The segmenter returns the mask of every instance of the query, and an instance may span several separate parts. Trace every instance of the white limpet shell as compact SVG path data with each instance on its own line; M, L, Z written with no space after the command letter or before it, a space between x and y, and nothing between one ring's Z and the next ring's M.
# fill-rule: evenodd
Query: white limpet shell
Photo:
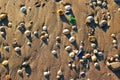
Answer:
M21 50L20 47L16 47L13 49L17 52L19 52Z
M64 29L63 32L63 34L68 35L66 34L70 34L70 30L68 29Z
M73 36L71 37L70 37L69 41L72 43L76 41L75 37Z
M8 66L9 61L8 60L4 60L2 63L2 65L6 66L7 64Z

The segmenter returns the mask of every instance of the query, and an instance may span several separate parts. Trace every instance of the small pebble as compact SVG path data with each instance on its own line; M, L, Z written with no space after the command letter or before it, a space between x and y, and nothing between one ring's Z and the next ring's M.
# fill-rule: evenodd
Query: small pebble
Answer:
M73 62L72 67L73 68L77 67L76 66Z
M98 58L94 55L92 56L91 57L91 58L94 63L97 59Z

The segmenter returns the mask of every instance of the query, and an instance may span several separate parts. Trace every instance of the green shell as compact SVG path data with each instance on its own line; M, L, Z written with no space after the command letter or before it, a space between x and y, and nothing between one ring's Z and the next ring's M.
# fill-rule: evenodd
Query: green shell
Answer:
M69 20L71 24L76 24L76 20L75 17L71 16Z

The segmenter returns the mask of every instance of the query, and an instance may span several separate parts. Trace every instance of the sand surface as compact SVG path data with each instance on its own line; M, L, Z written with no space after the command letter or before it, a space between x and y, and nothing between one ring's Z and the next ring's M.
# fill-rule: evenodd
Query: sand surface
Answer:
M80 67L80 71L85 71L86 73L86 77L84 78L79 78L79 80L87 80L88 78L91 80L120 80L120 76L118 76L110 70L108 68L105 63L106 58L115 54L120 53L120 44L119 44L118 45L118 49L113 48L111 34L114 33L116 34L118 42L118 44L120 40L120 13L116 10L120 7L112 0L107 0L108 2L108 9L106 9L98 7L94 9L90 8L88 4L90 0L63 0L64 3L70 3L74 15L76 19L77 24L78 32L71 30L71 35L75 37L77 46L72 45L69 41L67 37L62 33L63 29L67 27L71 28L71 24L67 21L65 19L61 19L59 15L55 12L60 8L64 8L64 6L54 0L47 0L49 1L43 0L0 0L0 13L4 12L8 14L8 21L6 21L6 23L2 22L1 25L5 25L6 35L6 39L4 39L1 35L0 38L0 61L2 64L2 61L7 59L9 62L9 70L7 70L1 63L0 66L0 78L1 80L5 80L5 76L6 74L10 74L11 78L11 80L45 80L43 73L46 69L50 69L50 80L56 80L57 72L60 68L62 69L64 76L64 80L69 80L74 77L74 80L78 77L79 77L79 72L77 72L74 70L70 70L68 66L68 61L71 60L68 55L64 48L68 45L72 46L72 49L79 49L80 42L82 39L85 43L85 50L87 51L91 51L93 50L90 45L90 43L88 40L88 33L89 27L85 25L85 20L88 15L92 13L93 13L98 16L98 17L100 21L103 16L101 12L103 11L106 13L108 10L111 14L110 27L106 29L106 31L103 30L96 26L95 31L95 37L97 38L99 51L100 50L104 50L104 60L98 62L100 65L100 70L96 70L94 67L93 61L89 63L90 67L90 69L86 69L82 68L80 63L79 63L78 59L75 59L74 62L78 68L79 67ZM32 45L31 47L27 46L27 42L30 41L26 38L25 34L22 34L17 28L17 27L21 21L22 22L24 20L26 29L29 29L32 33ZM29 72L30 70L30 74L31 75L27 76L25 70L23 70L23 78L18 75L17 71L26 59L30 66ZM42 30L42 25L46 25L48 28L49 39L48 44L45 44L40 38L40 34ZM21 47L21 56L18 56L13 47L12 48L12 43L15 39L17 42ZM20 11L20 7L21 5L25 5L26 6L27 10L27 14L25 15ZM56 39L57 35L61 37L61 41L60 48L56 47ZM58 54L58 58L56 58L50 53L53 49L57 50ZM35 3L41 1L41 3L45 3L45 5L39 7L35 7ZM39 33L39 38L36 38L33 34L37 29ZM10 48L9 47L9 52L5 51L4 49L4 45L5 45L8 44ZM8 22L12 22L12 27L10 28L6 26L8 26ZM65 15L67 20L68 18L69 20L69 16ZM28 7L31 7L31 12L29 9L28 11ZM33 21L33 24L30 24L30 21ZM111 73L110 77L107 73Z

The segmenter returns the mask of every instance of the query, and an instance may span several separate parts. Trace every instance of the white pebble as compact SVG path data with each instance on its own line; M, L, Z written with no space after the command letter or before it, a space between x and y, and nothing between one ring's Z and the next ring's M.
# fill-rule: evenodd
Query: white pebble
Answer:
M62 74L63 76L63 72L60 70L58 70L57 75L61 76Z

